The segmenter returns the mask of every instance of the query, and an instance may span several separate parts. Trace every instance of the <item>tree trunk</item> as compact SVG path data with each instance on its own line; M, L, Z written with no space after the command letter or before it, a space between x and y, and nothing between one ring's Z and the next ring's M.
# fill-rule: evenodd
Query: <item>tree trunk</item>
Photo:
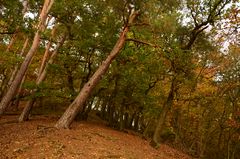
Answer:
M48 69L49 65L53 63L53 60L55 56L56 56L59 49L63 44L65 40L66 36L67 35L63 35L63 36L61 40L57 45L56 49L55 50L49 59L49 61L45 64L45 68L41 71L41 74L39 74L37 80L36 79L36 84L37 86L41 84L44 80L46 77L47 71L47 67ZM33 106L35 101L34 96L32 100L31 98L27 103L19 118L19 122L22 122L28 120L28 117ZM31 95L34 95L37 91L37 89L33 90L32 89Z
M125 128L124 121L125 123L124 116L124 111L123 113L124 109L123 111L123 106L121 106L119 112L119 130L123 130Z
M127 130L129 127L129 115L126 111L124 114L125 119L124 122L124 126Z
M18 70L19 66L19 64L16 64L16 65L13 70L14 71L9 70L9 71L7 69L7 73L8 72L11 71L11 75L9 80L7 81L9 82L5 81L4 80L7 80L7 78L3 78L5 79L3 80L5 82L2 82L1 89L2 87L1 91L0 98L5 94L12 83L15 76ZM16 38L16 33L15 33L11 40L11 41L8 46L6 50L6 52L9 52L11 48L12 47L14 42ZM22 56L26 48L28 42L28 38L27 38L21 51L20 55Z
M22 89L23 84L25 81L25 77L27 76L24 76L22 80L18 90L15 96L16 96L16 98L14 102L13 101L15 109L16 110L18 110L20 100L20 96Z
M137 114L134 119L134 130L137 131L138 131L139 125L139 114Z
M100 115L101 119L105 119L103 120L107 119L106 114L107 102L103 102L101 106L101 114Z
M133 126L135 117L137 114L137 112L134 112L131 116L131 118L129 120L129 129L133 129L134 128L134 124Z
M5 94L6 88L8 83L7 78L8 69L7 68L3 68L1 72L2 77L1 81L2 79L0 87L0 98L1 100L4 94Z
M82 120L87 120L88 119L88 115L92 109L92 106L94 99L92 101L87 104L82 114L79 115L82 115Z
M19 118L19 122L25 121L29 119L28 116L29 118L29 114L35 101L35 98L34 98L30 100L29 100L23 110Z
M71 70L67 70L67 83L70 93L70 94L72 97L75 93L74 83L73 72Z
M7 87L8 89L11 85L17 73L19 68L19 64L15 64L17 65L13 68L15 69L13 70L10 78L7 85L6 90L7 92ZM12 95L14 96L12 97L17 96L16 100L16 104L17 104L16 106L18 107L18 103L20 98L18 96L20 94L22 87L23 84L25 80L25 75L24 75L19 87L16 92L16 94ZM23 55L27 47L29 41L29 37L28 39L27 37L24 43L23 47L20 53L20 56L24 56ZM10 100L9 104L9 108L12 104L13 103L15 102L13 101L11 102Z
M126 37L129 30L129 28L133 21L136 17L138 14L138 12L132 12L134 13L130 15L129 22L127 26L125 26L120 36L113 49L109 55L106 59L106 60L102 62L102 63L97 70L90 79L84 86L77 97L64 113L60 119L58 121L55 126L55 127L60 128L69 128L70 124L71 124L78 113L81 109L82 109L83 105L86 101L97 84L98 84L102 77L107 71L111 63L119 53L120 51L123 47L126 40Z
M149 129L151 129L154 122L153 119L149 119L149 121L147 121L145 128L143 132L143 137L145 138L149 138L147 137L151 136L151 131L150 133L151 130Z
M10 41L10 42L7 47L6 52L9 52L11 49L13 45L17 38L17 30L19 29L16 29L16 31L13 35Z
M159 118L157 124L156 129L155 129L152 141L152 143L154 147L158 145L160 142L161 136L162 130L163 132L164 125L167 115L167 114L171 108L173 104L174 97L175 85L175 77L172 82L170 90L168 96L167 100L164 104Z
M12 86L11 85L15 77L19 67L19 64L16 64L16 65L13 72L12 73L10 79L8 83L8 86ZM20 56L24 56L23 55L27 47L29 41L29 37L28 39L27 37L24 43L23 47L21 51Z
M13 45L17 38L17 36L19 29L19 25L18 27L17 25L16 30L6 50L6 52L9 52L11 49ZM13 71L12 72L6 88L11 86L12 83L15 77L19 67L19 64L15 64L17 65L15 66ZM20 53L20 56L23 56L24 53L28 44L29 38L26 38L25 42L24 43L23 47ZM23 6L23 11L22 9L23 16L26 13L28 5L28 0L26 0L22 2ZM5 93L5 89L4 87L4 91ZM8 104L11 105L11 104L12 103ZM18 97L17 100L19 99ZM21 83L23 83L22 81ZM24 17L23 18L24 20Z
M109 112L108 113L109 117L108 122L109 126L114 127L115 127L115 122L117 119L116 120L117 113L115 107L116 106L112 104L110 105L109 106Z
M51 33L51 37L46 47L45 51L41 64L38 74L40 75L43 71L46 65L47 61L49 57L49 54L50 48L52 44L53 37L55 36L56 29L56 25L55 28L54 26Z
M50 9L52 5L54 0L45 0L43 8L40 15L40 20L38 26L38 30L36 31L32 45L23 62L12 84L8 90L6 94L1 101L0 106L0 115L3 114L10 102L15 94L16 90L18 89L31 61L39 45L40 41L40 33L44 30L45 26L45 21L47 17L48 12Z

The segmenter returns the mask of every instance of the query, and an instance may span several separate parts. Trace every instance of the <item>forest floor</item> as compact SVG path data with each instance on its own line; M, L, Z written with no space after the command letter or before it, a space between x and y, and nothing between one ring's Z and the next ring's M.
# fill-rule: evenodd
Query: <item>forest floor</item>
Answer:
M0 159L7 159L11 158L24 159L68 159L72 158L81 159L189 159L192 158L183 153L168 146L163 144L157 149L152 148L149 144L149 141L143 139L136 134L117 131L97 122L92 121L84 122L74 122L72 128L67 130L58 130L53 127L57 119L58 118L53 118L41 116L35 116L30 119L32 120L22 123L17 123L17 115L6 115L1 117L0 118Z

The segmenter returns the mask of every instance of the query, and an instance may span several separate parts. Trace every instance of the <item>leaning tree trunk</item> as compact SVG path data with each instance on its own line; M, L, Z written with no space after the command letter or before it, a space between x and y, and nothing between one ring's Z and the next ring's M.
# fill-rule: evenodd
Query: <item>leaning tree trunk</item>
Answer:
M167 115L173 104L174 97L175 85L175 79L176 81L175 77L172 82L170 90L168 96L167 100L164 104L159 118L157 124L156 129L155 129L152 141L152 146L154 146L154 147L158 145L158 143L160 143L161 136L162 130L163 132L164 125Z
M20 85L17 91L15 97L16 95L16 98L14 102L13 100L13 104L15 108L15 110L18 110L20 99L20 93L21 95L23 85L25 81L26 75L25 75L22 80ZM11 104L10 106L12 106Z
M97 84L98 84L102 77L107 71L111 63L119 53L120 51L123 47L126 40L126 37L129 30L130 25L131 25L138 14L138 12L134 12L130 15L128 24L125 26L119 38L111 52L108 56L105 61L102 62L102 63L97 70L85 85L84 85L79 94L67 109L61 117L57 122L55 126L55 127L60 128L69 128L70 124L71 124L78 113L82 108L86 101Z
M9 52L15 41L16 41L18 32L19 30L19 25L18 27L17 25L16 30L7 48L6 52ZM17 63L12 72L7 86L10 87L17 73L19 66L19 64ZM22 18L24 19L24 15L27 11L28 7L28 0L23 0L25 1L22 1L23 8L22 12L23 16ZM20 53L20 56L24 56L23 55L27 47L29 40L28 36L25 41L22 49Z
M50 52L49 54L50 50L50 47L51 49L53 39L55 35L56 30L56 26L54 26L51 32L51 36L49 41L46 47L44 55L42 60L38 74L38 78L39 76L43 71L45 67L46 69L46 64L48 60Z
M17 65L15 66L10 78L8 84L8 86L12 86L11 85L17 73L19 66L19 64L15 64ZM23 47L20 53L20 56L23 56L27 47L29 41L29 37L28 39L27 37L24 43Z
M8 46L7 47L6 52L9 52L11 49L13 45L17 38L17 30L19 29L16 29L16 30L12 37Z
M48 62L46 62L44 69L43 67L41 72L38 76L37 81L36 79L36 84L37 86L41 84L45 79L47 74L47 70L49 66L50 65L52 64L54 59L57 54L59 49L63 44L65 40L66 36L66 34L64 34L60 41L57 45L57 46L55 50L50 57ZM36 99L33 97L33 99L30 99L27 103L22 112L19 118L19 122L22 122L28 120L29 115L32 108L34 104ZM32 95L35 96L34 95L37 91L37 89L33 90L32 89L31 95ZM49 49L48 47L47 49Z
M16 91L19 87L24 76L29 66L36 51L39 46L40 40L40 35L42 31L43 31L45 27L45 23L47 16L48 13L52 5L54 0L45 0L44 5L41 12L40 17L40 19L37 30L35 34L34 39L32 45L23 62L12 84L8 90L6 94L1 101L0 106L0 115L3 114L10 102L14 96Z
M15 104L16 110L17 110L19 103L20 99L19 96L21 92L23 84L25 80L25 77L27 76L24 75L19 87L14 96L16 96L17 97L15 101ZM13 72L12 73L9 81L8 82L8 86L12 86L11 85L17 73L19 66L19 64L16 64L16 65ZM24 54L28 44L29 40L28 36L25 41L22 49L20 53L21 58ZM10 102L9 106L13 105L11 104L14 103L14 102L13 100L12 103Z
M12 83L13 78L15 75L17 71L18 65L18 63L14 68L14 70L10 77L10 78L7 83L7 73L12 70L8 70L6 67L3 72L4 78L2 80L0 87L1 88L0 93L0 98L2 98L2 97L5 93L10 85L11 81ZM16 39L17 35L16 31L11 39L10 43L9 43L5 52L6 52L6 53L10 51ZM6 75L5 73L6 71Z
M8 82L7 87L9 87L11 86L12 82L13 82L15 77L18 71L19 65L17 62L16 67L15 65L13 72L12 70L11 76ZM23 84L25 80L25 75L24 75L19 87L16 91L14 95L12 96L17 96L16 100L18 103L19 99L18 95L20 94L22 87ZM21 58L25 52L26 49L28 44L29 38L27 38L24 43L23 47L20 53ZM11 103L10 101L8 106L10 107L12 105L13 101ZM6 89L7 90L9 88L6 88Z

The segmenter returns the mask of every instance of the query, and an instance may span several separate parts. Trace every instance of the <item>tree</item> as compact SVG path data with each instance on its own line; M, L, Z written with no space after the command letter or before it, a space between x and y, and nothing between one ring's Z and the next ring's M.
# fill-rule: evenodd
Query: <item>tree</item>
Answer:
M111 52L108 56L105 61L102 62L102 63L97 70L89 80L84 86L77 97L69 107L58 121L55 126L58 128L69 128L70 124L71 124L78 113L81 109L92 92L92 91L101 79L102 77L107 71L111 63L118 54L124 45L124 44L126 40L126 36L129 30L129 28L133 23L133 22L139 13L137 11L133 11L129 17L128 23L125 25L119 38Z
M45 0L40 16L40 18L39 22L37 26L37 31L36 31L32 45L23 62L15 78L7 92L1 101L0 106L0 114L3 114L5 110L9 104L11 100L15 94L16 90L18 89L23 78L32 59L39 45L40 41L40 36L41 32L43 32L45 27L45 23L47 16L48 13L53 3L53 0Z
M209 24L214 24L215 21L220 17L223 10L227 4L231 2L232 1L223 1L225 0L210 2L209 4L205 5L204 9L200 7L200 6L204 4L206 2L201 1L197 1L199 2L189 0L188 2L187 0L187 7L189 8L194 24L193 28L190 33L189 39L184 45L184 43L179 46L180 47L182 52L188 53L191 49L200 33L201 33L206 29L207 29ZM159 141L159 137L160 137L163 130L163 125L165 121L167 112L171 109L173 103L174 97L174 90L175 77L173 77L173 79L170 91L167 99L166 102L163 107L162 112L159 118L158 124L155 131L153 138L153 143L156 143L153 145L158 145ZM179 68L181 73L182 66L181 64L178 68L176 61L171 61L174 73L174 74L178 74L179 70L175 70Z

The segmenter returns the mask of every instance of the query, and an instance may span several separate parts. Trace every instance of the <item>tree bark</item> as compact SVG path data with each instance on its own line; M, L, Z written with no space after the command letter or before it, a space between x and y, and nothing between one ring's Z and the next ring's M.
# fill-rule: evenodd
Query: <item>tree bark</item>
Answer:
M47 61L49 57L49 54L50 48L52 44L53 37L55 36L56 28L57 27L53 27L51 34L51 37L46 47L45 51L41 64L38 74L40 75L43 71L46 65Z
M6 52L9 52L11 49L13 45L17 38L17 30L19 29L16 29L16 30L12 37L8 46L7 47Z
M138 131L139 125L139 114L137 114L134 119L134 130L137 131Z
M27 76L24 76L18 89L15 96L16 96L16 97L15 101L13 101L15 109L16 110L18 110L20 100L20 96L22 89L23 84L25 81L25 77Z
M125 119L124 122L124 126L127 130L129 127L129 115L126 111L124 114Z
M111 104L109 104L108 109L108 117L109 115L108 122L109 126L114 127L115 123L116 113L115 105Z
M138 14L138 12L134 12L130 15L128 24L124 27L122 32L119 38L114 47L109 55L106 59L106 60L102 62L102 63L97 70L90 79L84 86L77 97L67 109L62 116L57 122L55 126L55 127L60 128L69 128L70 124L71 124L78 113L82 108L86 101L97 84L98 84L102 77L107 71L111 63L119 53L120 51L123 47L126 40L126 37L129 30L130 25L131 25Z
M7 88L7 82L8 84L7 79L7 72L8 72L7 68L3 68L1 72L2 77L3 75L0 87L0 100L3 96L5 91L6 86Z
M3 81L1 86L2 90L1 88L0 99L3 96L11 84L18 70L19 66L19 64L16 64L15 68L14 66L13 72L12 70L8 70L6 69L7 72L11 71L11 75L8 81L8 82L6 81L4 83ZM18 31L16 31L11 39L11 40L5 52L6 52L6 53L10 51L17 37L17 33L16 32ZM23 47L21 52L20 55L22 56L23 53L26 47L25 48L26 42L28 40L26 40ZM8 79L6 78L3 79L6 80Z
M107 119L106 116L106 109L107 107L106 102L103 102L102 106L101 104L101 111L100 115L101 119Z
M17 63L13 70L10 78L8 82L8 87L10 87L15 77L19 67L19 64ZM10 43L7 48L6 52L9 52L10 50L17 38L17 34L19 30L19 26L17 26L16 30L10 42ZM24 54L28 44L29 40L28 36L25 41L22 49L20 53L20 56L24 56L22 55ZM26 0L22 2L23 6L23 11L22 9L23 17L22 17L24 20L24 14L26 13L28 6L28 0Z
M174 97L175 85L175 79L176 81L175 77L172 82L170 90L168 96L167 100L164 104L159 118L157 124L156 129L155 129L152 141L152 143L154 147L158 145L158 143L160 143L161 136L162 130L163 132L164 125L167 115L167 114L171 108L173 104Z
M25 74L29 66L36 51L39 46L40 40L40 33L44 30L45 26L45 22L47 17L47 15L54 1L55 0L45 0L44 3L44 5L40 15L40 18L37 30L35 34L34 39L32 45L23 62L12 84L8 90L6 94L1 101L0 106L0 115L3 114L10 102L15 94L16 90L18 89Z
M8 83L8 86L12 86L11 85L15 77L19 67L19 64L16 64L16 65L13 72L12 73L10 79ZM27 37L24 43L23 47L21 51L20 56L24 56L23 55L27 47L29 41L29 37L28 39Z
M125 123L124 119L125 121L124 116L124 111L123 113L124 109L123 111L123 106L120 107L119 116L119 130L121 130L121 131L125 128L124 121Z
M128 128L133 129L134 129L134 121L135 117L137 114L136 110L131 116L130 120L129 121L129 125L130 127Z

